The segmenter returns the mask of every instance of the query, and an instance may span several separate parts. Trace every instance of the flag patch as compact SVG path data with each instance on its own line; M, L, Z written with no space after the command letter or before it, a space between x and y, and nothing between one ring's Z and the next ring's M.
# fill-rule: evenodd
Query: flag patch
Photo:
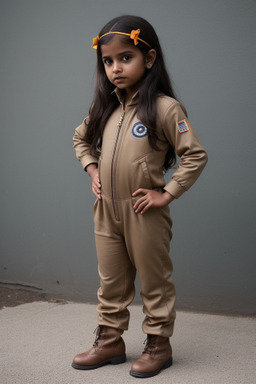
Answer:
M182 121L177 122L179 133L183 133L189 131L189 129L188 122L186 120L182 120Z

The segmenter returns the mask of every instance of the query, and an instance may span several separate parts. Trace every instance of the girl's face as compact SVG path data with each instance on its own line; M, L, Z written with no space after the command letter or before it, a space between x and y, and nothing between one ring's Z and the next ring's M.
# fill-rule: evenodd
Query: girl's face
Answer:
M102 59L107 77L110 82L117 87L126 91L126 100L131 99L134 94L139 88L145 73L145 70L151 68L155 59L155 51L151 49L146 56L135 46L126 43L122 37L118 36L113 36L109 43L102 45L101 48Z

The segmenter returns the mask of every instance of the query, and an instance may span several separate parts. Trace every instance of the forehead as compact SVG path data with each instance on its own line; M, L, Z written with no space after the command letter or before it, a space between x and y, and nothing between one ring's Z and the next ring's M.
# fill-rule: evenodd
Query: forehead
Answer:
M101 44L101 50L102 56L112 56L120 54L126 51L133 52L140 52L140 51L132 42L132 44L128 42L127 37L122 36L118 35L113 35L110 40L105 43L106 44Z

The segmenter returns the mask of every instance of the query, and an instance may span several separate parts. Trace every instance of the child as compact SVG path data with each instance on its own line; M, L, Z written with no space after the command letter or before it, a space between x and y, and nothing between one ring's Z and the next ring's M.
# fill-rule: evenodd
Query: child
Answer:
M93 40L93 46L97 51L97 82L95 96L88 117L75 131L74 146L78 159L91 178L93 192L97 198L94 208L95 237L100 279L98 314L98 328L95 342L90 350L74 357L72 366L77 369L94 369L109 363L116 364L125 362L125 345L121 336L124 330L128 330L129 316L128 305L132 302L135 293L134 282L137 271L139 277L145 317L143 324L143 331L147 336L147 342L142 356L133 364L130 372L132 376L141 378L154 376L172 364L172 351L169 340L173 332L175 313L175 289L171 279L172 265L169 255L169 245L172 235L168 204L182 195L196 180L202 171L207 161L207 155L200 143L188 121L185 108L176 100L165 66L158 38L152 26L144 19L134 16L121 16L110 21ZM175 153L182 158L170 181L166 184L163 173L174 164L176 159Z

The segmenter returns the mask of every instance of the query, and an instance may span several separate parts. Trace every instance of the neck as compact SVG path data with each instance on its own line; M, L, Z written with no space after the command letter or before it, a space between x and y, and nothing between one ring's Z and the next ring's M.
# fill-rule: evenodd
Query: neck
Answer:
M125 92L127 91L121 90L117 88L116 90L115 88L115 92L119 100L119 101L123 106L123 108L130 104L137 104L137 101L138 91L129 93Z

